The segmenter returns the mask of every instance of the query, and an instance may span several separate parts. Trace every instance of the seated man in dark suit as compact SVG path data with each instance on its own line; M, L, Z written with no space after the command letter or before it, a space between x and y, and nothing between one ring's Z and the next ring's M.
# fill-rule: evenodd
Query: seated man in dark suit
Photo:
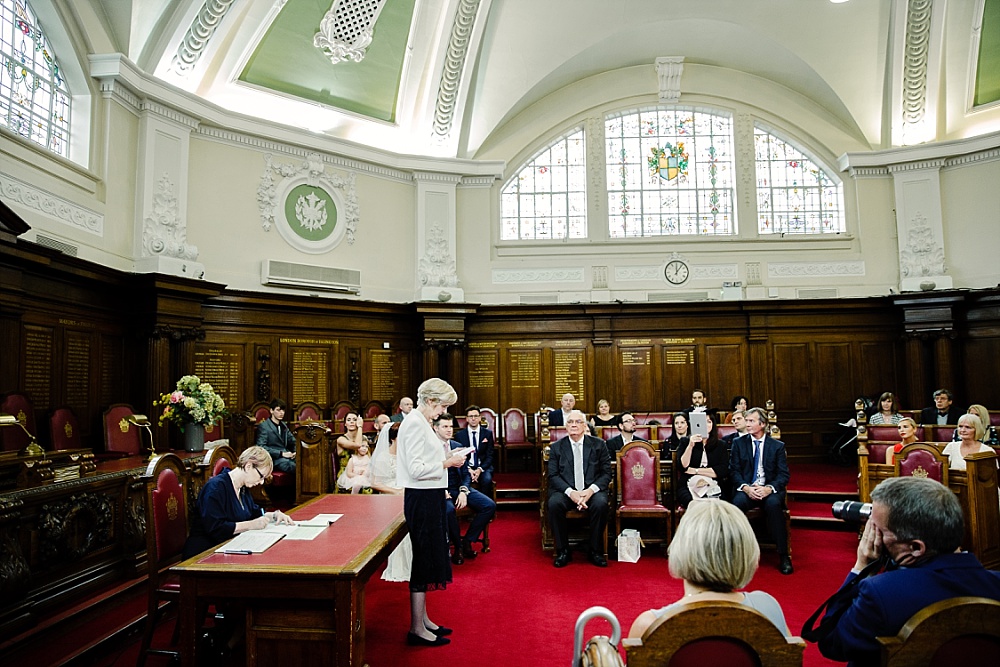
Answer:
M446 504L448 536L453 547L452 562L457 565L463 564L466 558L474 558L478 555L472 547L472 542L478 540L486 526L495 514L496 504L491 498L471 487L468 457L462 466L448 468L448 494L449 500ZM453 450L464 446L452 439L454 427L454 417L448 413L444 413L433 421L433 428L438 437ZM464 538L461 535L456 511L467 506L475 513Z
M953 597L976 596L1000 600L1000 573L986 570L973 554L959 551L964 532L963 512L954 492L932 479L914 477L897 477L884 480L872 492L872 510L857 551L857 560L842 587L856 586L853 594L828 609L827 618L839 617L830 634L819 640L819 648L824 657L858 666L880 664L880 644L875 637L895 636L910 617L930 604ZM860 571L880 559L888 562L885 572L857 581Z
M783 574L792 574L793 568L788 549L788 538L784 515L784 499L789 477L784 443L766 434L767 415L763 409L754 407L747 411L746 421L748 433L734 440L730 452L730 476L734 493L732 502L744 512L754 507L759 507L763 509L769 530L776 542L780 560L779 571Z
M721 438L726 445L727 449L731 449L733 441L737 438L747 434L746 421L746 410L735 410L731 415L731 424L735 427L735 431Z
M573 409L566 418L567 435L551 445L547 471L549 491L547 509L551 523L556 552L554 567L565 567L571 560L568 537L567 512L575 509L589 514L590 543L590 562L600 567L607 567L607 561L604 556L603 533L608 517L608 488L611 481L611 469L607 446L601 439L585 434L587 427L584 413Z
M632 413L625 412L621 414L619 421L619 434L607 440L607 447L609 456L613 458L625 445L635 440L646 441L641 438L635 437L634 434L637 424L636 420Z
M295 455L296 449L296 442L295 437L288 426L283 420L287 406L282 399L273 399L270 404L270 417L260 422L257 427L257 435L255 444L264 448L272 458L274 470L283 472L294 473L296 469Z
M549 426L565 426L565 421L570 411L574 409L575 403L575 397L570 393L565 393L561 399L561 408L550 411L548 416L549 420L548 422Z
M456 432L455 439L464 447L475 447L474 451L469 455L467 462L470 471L471 481L478 484L478 488L484 493L489 494L492 484L493 467L495 444L495 434L483 425L480 407L473 404L466 409L467 427Z
M942 388L935 391L933 397L935 405L921 410L920 419L920 424L943 425L953 425L958 423L958 419L964 413L958 408L953 406L953 395L950 390Z

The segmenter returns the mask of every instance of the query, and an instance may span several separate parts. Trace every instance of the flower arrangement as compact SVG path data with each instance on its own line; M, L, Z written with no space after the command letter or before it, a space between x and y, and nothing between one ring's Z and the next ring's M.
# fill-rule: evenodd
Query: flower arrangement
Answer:
M224 400L217 394L209 383L203 383L197 375L185 375L177 382L175 392L162 394L159 401L154 401L155 406L164 406L158 422L161 426L167 421L172 421L180 425L182 432L184 425L191 423L205 425L213 424L226 412Z

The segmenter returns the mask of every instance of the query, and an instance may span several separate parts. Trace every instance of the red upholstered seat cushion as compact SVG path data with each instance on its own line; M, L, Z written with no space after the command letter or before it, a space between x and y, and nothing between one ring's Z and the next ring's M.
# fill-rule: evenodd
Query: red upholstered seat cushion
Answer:
M136 455L140 453L141 447L141 435L140 428L128 422L128 417L135 413L130 405L116 405L109 408L104 414L105 447L106 451L124 453L128 455Z
M224 457L217 460L213 469L211 476L213 477L221 473L224 468L232 468L231 463Z
M618 461L621 468L621 488L622 509L643 507L648 508L659 506L656 495L656 461L645 446L634 446L625 450Z
M908 453L905 459L899 460L900 476L914 476L914 473L920 469L926 472L926 476L939 482L943 480L943 466L942 462L936 459L930 452L923 450L913 450ZM919 476L924 476L921 472Z
M869 441L867 448L869 452L868 463L881 464L886 463L886 453L889 448L894 446L895 443L885 442L873 442Z
M173 470L168 468L160 472L156 488L152 491L153 505L153 515L156 534L157 560L168 559L182 552L187 536L187 518L184 489Z
M73 449L81 446L78 422L72 410L65 406L54 411L50 420L50 427L52 443L52 448L56 450Z
M294 475L281 471L272 471L271 476L271 485L277 487L294 486Z
M505 446L523 446L529 444L527 437L526 417L524 412L516 408L510 408L503 414L504 434L504 442Z
M685 645L675 652L668 663L669 667L759 667L761 662L758 656L745 644L739 640L720 637L712 637L691 642Z

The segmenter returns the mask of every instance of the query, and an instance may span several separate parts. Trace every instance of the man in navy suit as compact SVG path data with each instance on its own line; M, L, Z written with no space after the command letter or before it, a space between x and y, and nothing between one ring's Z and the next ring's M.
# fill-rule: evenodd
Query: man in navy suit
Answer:
M567 435L551 445L547 471L549 491L547 506L554 538L556 554L553 564L559 568L566 566L571 560L566 513L574 509L586 512L590 520L589 558L593 564L599 567L607 567L602 540L608 512L608 490L611 479L610 459L605 441L585 434L587 428L584 414L578 410L571 410L565 420Z
M456 432L455 439L464 447L474 446L475 450L470 454L467 461L470 473L471 481L478 484L478 488L484 493L489 494L492 482L495 441L494 433L483 425L480 407L472 404L466 409L467 427Z
M766 434L767 416L762 408L753 408L747 411L746 424L748 433L734 440L730 451L730 476L734 490L733 503L744 512L754 507L762 507L770 531L777 544L780 560L779 571L783 574L792 574L793 568L788 549L788 538L784 515L784 499L789 477L785 445Z
M466 558L472 559L478 556L471 544L478 540L486 526L495 514L496 504L491 498L471 487L468 457L462 466L448 468L448 496L450 501L446 503L447 521L449 540L453 546L452 562L457 565L463 564ZM454 417L447 412L433 420L433 429L440 439L452 450L464 446L452 439L454 428ZM467 506L475 513L464 538L461 535L456 511Z
M953 406L953 395L950 390L942 388L935 391L933 397L935 405L921 410L920 419L921 424L951 425L958 423L958 419L964 413L958 408Z
M956 496L946 487L928 478L898 477L884 480L872 492L872 510L857 551L857 559L841 590L854 585L854 593L828 609L827 618L841 614L831 632L819 641L819 648L824 657L858 666L880 664L880 644L875 637L895 636L910 617L930 604L953 597L974 596L1000 600L1000 573L986 570L974 555L959 550L964 533L963 513ZM857 580L863 568L881 559L888 560L887 570L874 576Z
M566 393L561 398L561 408L549 411L549 426L565 426L565 420L570 412L575 407L575 397L570 393Z

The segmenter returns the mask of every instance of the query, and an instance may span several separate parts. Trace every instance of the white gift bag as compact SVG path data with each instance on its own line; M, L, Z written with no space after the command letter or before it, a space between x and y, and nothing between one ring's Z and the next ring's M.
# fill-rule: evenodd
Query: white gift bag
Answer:
M639 531L632 529L623 529L621 534L617 537L616 542L618 550L618 561L634 563L640 559L642 542Z

